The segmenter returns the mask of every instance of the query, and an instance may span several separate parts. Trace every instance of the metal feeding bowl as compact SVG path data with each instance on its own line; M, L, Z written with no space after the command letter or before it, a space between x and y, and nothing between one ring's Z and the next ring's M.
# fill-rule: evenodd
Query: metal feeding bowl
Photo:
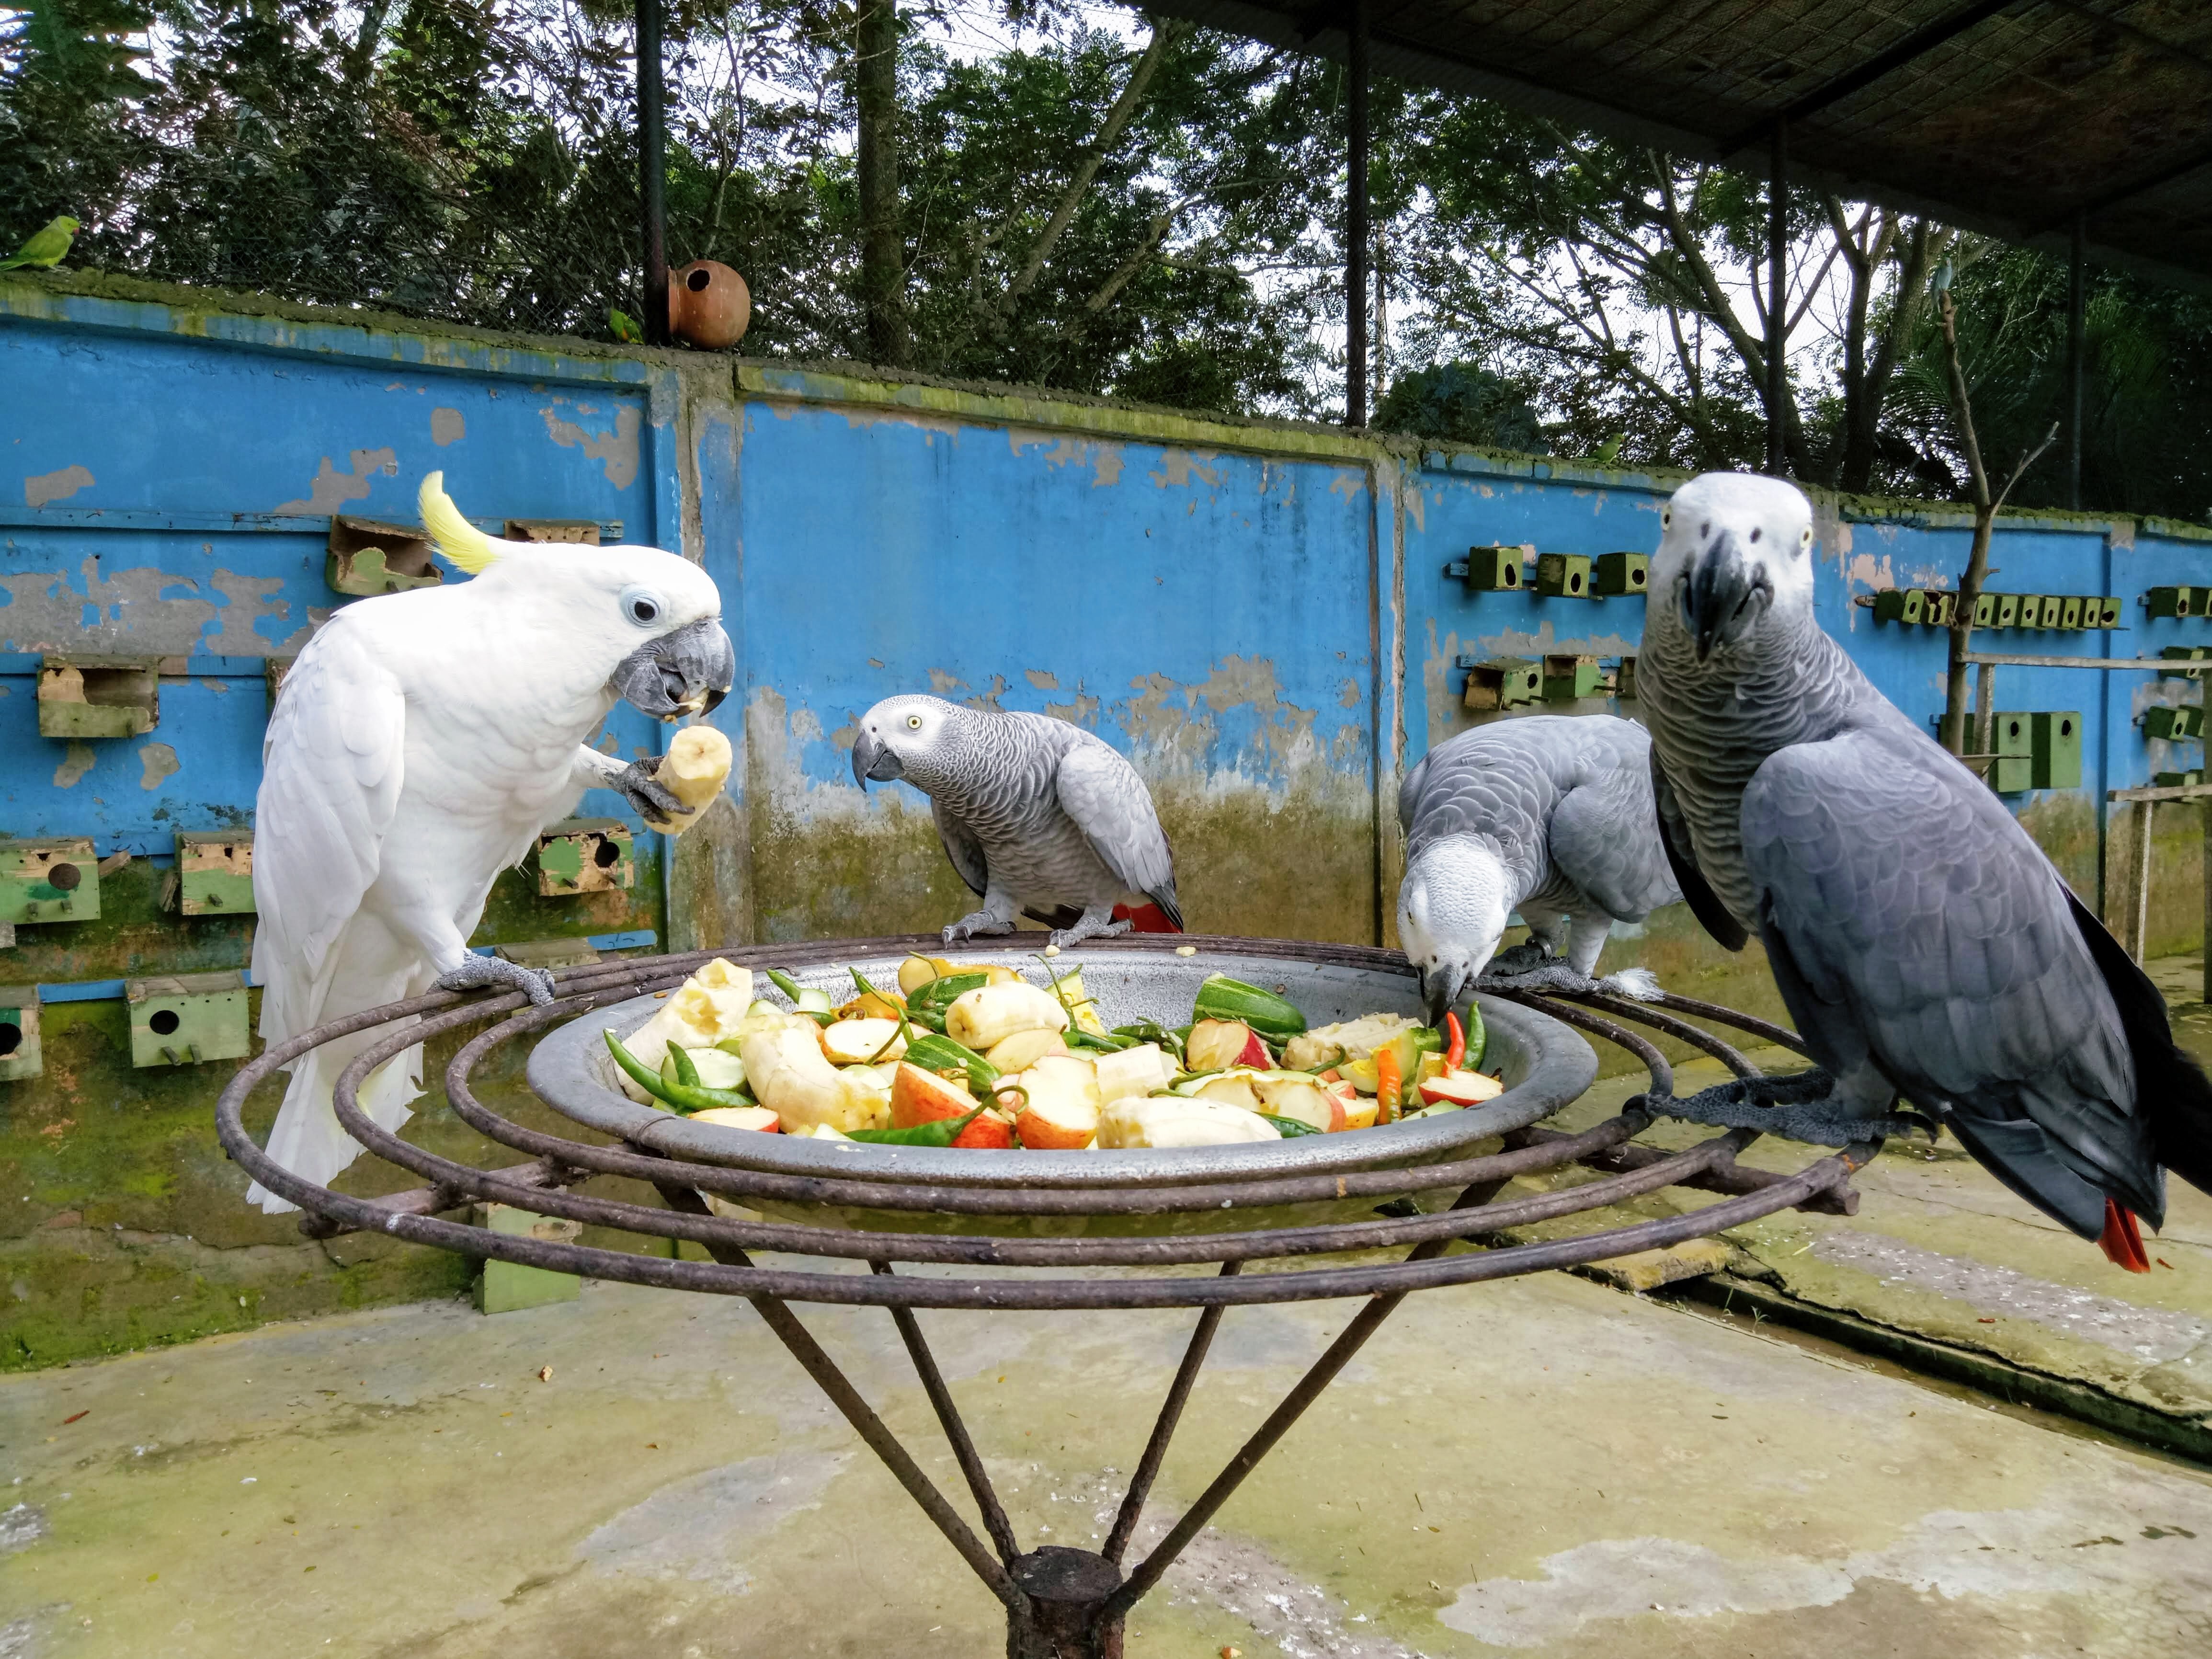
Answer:
M1480 1002L1505 1092L1478 1108L1373 1129L1257 1145L1103 1152L951 1151L801 1139L692 1122L633 1103L614 1087L601 1032L629 1033L714 954L841 991L850 964L887 980L909 950L943 951L933 939L896 939L743 949L614 963L558 973L554 1004L533 1009L518 995L431 994L337 1021L271 1048L241 1068L217 1103L221 1142L255 1180L302 1206L311 1237L361 1231L571 1274L745 1297L1007 1611L1009 1659L1120 1659L1124 1618L1407 1293L1596 1262L1704 1237L1790 1206L1850 1213L1850 1176L1875 1149L1856 1146L1784 1176L1737 1164L1753 1133L1735 1129L1680 1151L1638 1146L1648 1098L1672 1093L1668 1061L1630 1022L1682 1042L1749 1077L1757 1068L1708 1027L1726 1026L1802 1053L1795 1035L1753 1017L1684 998L1485 996ZM923 1307L995 1310L1194 1308L1201 1310L1111 1532L1101 1551L1020 1547L915 1314ZM1362 1297L1346 1327L1161 1541L1125 1574L1122 1559L1221 1318L1232 1304ZM1413 1012L1414 985L1403 957L1376 949L1248 939L1186 939L1197 955L1177 957L1173 937L1144 936L1087 945L1072 957L1111 1023L1182 1023L1200 979L1215 971L1285 991L1315 1025L1374 1012ZM341 1194L295 1176L269 1158L242 1126L244 1102L289 1060L349 1035L368 1039L335 1087L338 1121L368 1151L423 1178L426 1186L376 1200ZM881 1306L889 1311L963 1476L983 1535L946 1498L791 1310L793 1301ZM445 1070L446 1095L458 1117L527 1161L486 1170L435 1156L380 1128L359 1109L357 1092L371 1069L416 1043L475 1028ZM709 1261L619 1251L466 1225L447 1212L486 1201L702 1249ZM574 1139L526 1127L484 1105L471 1079L488 1054L516 1040L534 1040L526 1074L532 1091L590 1136ZM1595 1057L1582 1032L1625 1048L1649 1069L1650 1086L1605 1122L1571 1134L1541 1127L1595 1078ZM1705 1207L1536 1243L1512 1243L1506 1230L1596 1211L1668 1186L1717 1194ZM649 1182L665 1207L586 1195L574 1188L602 1173ZM1592 1177L1511 1194L1512 1181L1577 1165ZM758 1267L751 1251L814 1258L812 1266ZM930 1273L899 1273L898 1262L933 1264ZM963 953L1004 961L1012 949Z
M1065 1231L1097 1234L1245 1230L1373 1210L1372 1198L1327 1196L1285 1203L1218 1202L1194 1210L1175 1189L1409 1168L1468 1155L1479 1144L1531 1126L1579 1096L1595 1076L1596 1059L1588 1042L1553 1018L1506 1001L1481 1000L1489 1045L1482 1064L1507 1084L1505 1093L1475 1108L1349 1133L1180 1149L997 1152L887 1146L771 1134L693 1121L638 1103L622 1092L603 1032L627 1039L661 1006L662 991L598 1009L543 1038L531 1053L527 1075L532 1092L580 1126L679 1160L890 1189L917 1183L1018 1195L1014 1212L917 1215L902 1205L793 1203L757 1194L749 1207L825 1225L1030 1232L1037 1194L1064 1194ZM1214 972L1265 986L1289 997L1315 1027L1379 1012L1420 1016L1416 985L1402 969L1218 950L1185 959L1169 950L1116 948L1110 944L1069 951L1050 964L1058 974L1081 968L1085 988L1109 1026L1147 1019L1170 1028L1188 1023L1200 982ZM792 979L842 1001L854 994L854 968L878 985L892 985L903 955L857 946L854 958L791 969ZM1031 981L1043 982L1044 972L1005 946L950 951L952 964L1030 965Z

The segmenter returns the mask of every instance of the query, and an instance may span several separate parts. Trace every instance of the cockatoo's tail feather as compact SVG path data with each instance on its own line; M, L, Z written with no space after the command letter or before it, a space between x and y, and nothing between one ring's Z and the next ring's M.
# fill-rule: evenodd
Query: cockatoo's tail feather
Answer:
M422 520L437 544L440 553L459 568L470 574L480 574L501 557L510 544L490 537L467 520L443 489L441 471L427 474L418 492Z

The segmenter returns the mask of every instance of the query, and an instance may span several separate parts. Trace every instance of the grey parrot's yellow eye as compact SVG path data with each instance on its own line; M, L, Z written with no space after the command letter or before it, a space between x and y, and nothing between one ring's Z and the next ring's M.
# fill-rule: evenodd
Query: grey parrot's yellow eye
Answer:
M1814 542L1814 530L1808 526L1801 533L1800 544L1801 550L1809 550Z
M645 586L634 585L623 590L618 598L618 604L623 616L635 625L647 627L656 625L662 620L666 610L665 603L657 592Z
M920 729L922 724L921 717L917 714L913 714L908 716L907 723L909 728L915 730Z

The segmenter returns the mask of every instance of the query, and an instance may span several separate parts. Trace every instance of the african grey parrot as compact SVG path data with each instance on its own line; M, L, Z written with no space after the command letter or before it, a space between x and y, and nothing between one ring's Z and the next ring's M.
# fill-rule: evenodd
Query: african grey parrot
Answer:
M468 945L499 872L524 860L544 826L568 814L586 787L616 789L651 823L681 805L654 776L659 760L626 763L584 745L618 698L665 720L713 708L732 683L735 664L714 582L696 565L657 548L516 543L489 538L458 513L433 471L420 489L422 514L444 556L474 579L365 600L340 610L313 636L284 679L266 731L252 878L259 921L252 960L264 990L260 1033L270 1043L429 988L523 990L537 1004L552 1000L551 979L543 972L471 953ZM295 1060L267 1151L294 1174L325 1184L360 1155L331 1106L334 1081L375 1033L339 1038ZM359 1093L362 1110L388 1131L403 1125L419 1091L422 1050L416 1047L372 1071ZM271 1214L295 1206L256 1183L247 1196Z
M1145 785L1126 759L1094 735L1067 721L1036 714L970 709L926 695L884 699L861 716L852 756L853 774L864 790L868 781L904 781L930 797L939 838L957 874L985 901L982 908L944 928L945 940L1012 932L1019 911L1050 926L1054 945L1129 932L1132 921L1115 918L1117 903L1149 901L1176 931L1182 929L1170 848Z
M2133 1269L2148 1270L2135 1216L2163 1220L2163 1167L2212 1190L2212 1085L2172 1041L2162 1000L1988 787L1886 700L1814 619L1813 513L1806 496L1784 482L1745 475L1706 474L1682 487L1665 510L1637 678L1650 730L1660 823L1686 901L1714 938L1736 950L1755 929L1817 1069L1796 1079L1726 1085L1655 1110L1837 1146L1869 1140L1921 1121L1893 1114L1900 1095L1948 1125L1968 1152L2014 1192Z
M1517 908L1538 944L1506 952L1496 963L1514 977L1484 981L1585 991L1613 921L1639 922L1652 910L1681 897L1659 842L1650 786L1650 738L1639 725L1608 716L1532 716L1498 721L1460 733L1429 752L1401 785L1398 812L1407 839L1407 864L1399 897L1399 933L1408 958L1419 969L1430 1023L1435 1025L1491 963L1511 913ZM1640 996L1652 989L1649 975L1632 969L1606 986ZM1548 959L1565 940L1565 964Z

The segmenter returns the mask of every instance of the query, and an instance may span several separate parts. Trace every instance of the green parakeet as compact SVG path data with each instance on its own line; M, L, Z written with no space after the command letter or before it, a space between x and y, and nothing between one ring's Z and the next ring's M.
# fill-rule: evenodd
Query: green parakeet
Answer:
M15 255L0 262L0 270L29 267L52 268L66 255L81 223L77 219L65 215L58 216L30 237Z

